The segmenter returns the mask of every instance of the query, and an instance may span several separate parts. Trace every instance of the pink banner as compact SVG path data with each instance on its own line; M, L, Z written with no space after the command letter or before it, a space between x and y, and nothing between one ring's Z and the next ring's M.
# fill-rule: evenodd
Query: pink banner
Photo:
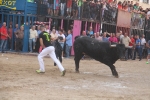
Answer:
M61 29L63 29L63 18L61 21Z
M85 32L87 29L87 22L86 20L85 27Z
M72 42L73 44L75 40L74 40L76 36L79 36L81 31L81 24L82 22L78 20L74 20L73 31L72 38ZM74 55L74 52L73 47L72 45L71 55Z

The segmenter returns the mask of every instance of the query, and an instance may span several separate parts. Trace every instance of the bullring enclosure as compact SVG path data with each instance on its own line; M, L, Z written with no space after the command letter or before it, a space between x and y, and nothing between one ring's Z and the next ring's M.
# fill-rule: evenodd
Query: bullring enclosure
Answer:
M117 70L120 78L116 78L112 76L111 72L109 67L94 60L87 59L81 60L80 65L80 73L75 73L75 66L73 58L67 59L63 59L63 65L67 71L66 75L63 77L60 76L60 73L57 67L53 65L52 59L48 58L44 58L45 65L46 71L44 74L38 74L34 71L39 68L39 65L36 56L21 55L15 54L9 54L7 53L2 55L0 52L0 100L150 100L150 64L145 64L146 60L143 59L142 61L136 60L134 61L130 60L126 61L122 61L118 60L115 64Z

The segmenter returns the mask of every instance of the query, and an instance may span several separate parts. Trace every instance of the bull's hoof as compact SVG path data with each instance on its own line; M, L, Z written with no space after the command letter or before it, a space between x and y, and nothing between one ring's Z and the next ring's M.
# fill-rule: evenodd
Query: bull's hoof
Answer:
M79 70L74 71L77 73L79 73Z
M114 75L115 78L119 78L119 75Z

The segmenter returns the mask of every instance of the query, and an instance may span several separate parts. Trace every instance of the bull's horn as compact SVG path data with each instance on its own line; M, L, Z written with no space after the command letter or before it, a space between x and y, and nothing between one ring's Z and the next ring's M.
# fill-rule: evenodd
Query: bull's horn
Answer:
M116 45L111 45L111 47L116 47Z

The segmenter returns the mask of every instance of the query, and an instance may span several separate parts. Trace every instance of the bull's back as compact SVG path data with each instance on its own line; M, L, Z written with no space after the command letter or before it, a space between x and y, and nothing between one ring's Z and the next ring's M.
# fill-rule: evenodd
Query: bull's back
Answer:
M98 40L88 37L80 37L75 41L74 46L74 50L78 48L78 49L82 49L82 53L83 52L88 55L97 60L103 59L104 56L107 55L107 52L110 48L110 44L107 42L99 42Z

